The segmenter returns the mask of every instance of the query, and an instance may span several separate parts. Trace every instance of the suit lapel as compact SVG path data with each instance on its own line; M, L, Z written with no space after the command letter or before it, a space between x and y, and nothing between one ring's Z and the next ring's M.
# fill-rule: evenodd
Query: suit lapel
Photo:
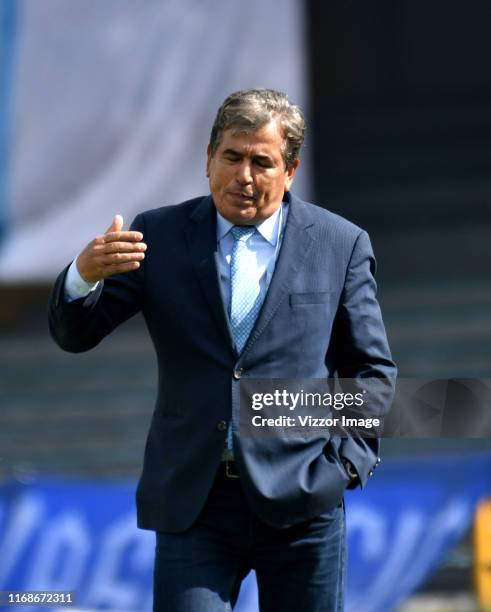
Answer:
M301 270L308 253L314 243L309 231L313 224L312 217L304 203L289 193L289 212L281 248L269 288L260 312L242 355L246 354L259 337L290 290L292 280ZM186 238L194 269L215 321L221 333L233 352L237 354L228 317L220 288L216 232L216 212L211 196L206 196L191 214L189 223L186 229Z
M310 212L303 202L291 194L288 194L289 204L288 216L281 248L270 284L263 305L244 350L244 356L256 341L264 330L282 302L290 291L291 282L301 271L307 255L314 241L309 230L314 224Z
M186 229L186 238L190 254L193 262L193 266L217 326L232 350L235 351L232 335L219 283L219 272L216 233L216 214L214 205L211 196L206 196L194 210L190 217L190 222Z

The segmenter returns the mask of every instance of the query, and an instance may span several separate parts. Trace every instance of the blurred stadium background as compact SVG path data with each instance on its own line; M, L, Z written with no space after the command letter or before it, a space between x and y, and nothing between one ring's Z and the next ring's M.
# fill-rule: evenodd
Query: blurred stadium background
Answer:
M115 213L124 214L126 226L139 211L184 200L207 190L203 161L209 133L219 103L233 90L254 86L281 88L306 110L309 126L302 168L293 191L353 220L369 231L378 261L379 295L394 356L402 377L491 379L491 36L491 4L486 1L401 0L351 1L251 0L247 3L187 0L44 0L0 0L0 590L75 590L79 609L150 610L153 537L134 528L133 493L157 386L154 353L139 316L126 324L88 355L63 354L48 338L45 307L51 283L90 238L106 229ZM485 500L491 496L491 443L489 439L384 440L384 465L364 492L347 495L350 554L347 611L473 610L491 594L491 533L484 535L490 520ZM239 610L255 611L253 577L243 587ZM482 519L476 525L475 512L480 502Z

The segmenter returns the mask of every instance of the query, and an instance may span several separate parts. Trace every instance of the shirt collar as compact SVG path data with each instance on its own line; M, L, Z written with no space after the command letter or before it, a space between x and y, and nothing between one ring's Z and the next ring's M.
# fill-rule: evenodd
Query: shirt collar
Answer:
M281 205L271 216L255 225L256 229L262 236L266 240L273 246L276 246L279 236L280 208L286 205L283 201ZM217 210L217 241L219 242L230 230L235 225L223 217Z

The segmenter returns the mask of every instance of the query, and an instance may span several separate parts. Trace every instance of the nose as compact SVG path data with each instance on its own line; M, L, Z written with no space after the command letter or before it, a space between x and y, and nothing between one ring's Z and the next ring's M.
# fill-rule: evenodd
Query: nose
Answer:
M238 167L236 176L237 180L241 185L245 185L249 184L253 182L251 168L250 164L248 160L244 160Z

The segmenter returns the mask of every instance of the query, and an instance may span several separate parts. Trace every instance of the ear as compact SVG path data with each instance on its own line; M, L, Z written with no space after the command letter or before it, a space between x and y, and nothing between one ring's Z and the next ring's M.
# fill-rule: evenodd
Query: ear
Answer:
M299 159L295 159L297 160L294 160L291 166L286 170L285 175L285 191L289 190L294 179L295 174L299 164Z
M211 145L209 144L208 143L207 149L207 153L206 172L206 177L209 178L210 174L210 166L212 155Z

